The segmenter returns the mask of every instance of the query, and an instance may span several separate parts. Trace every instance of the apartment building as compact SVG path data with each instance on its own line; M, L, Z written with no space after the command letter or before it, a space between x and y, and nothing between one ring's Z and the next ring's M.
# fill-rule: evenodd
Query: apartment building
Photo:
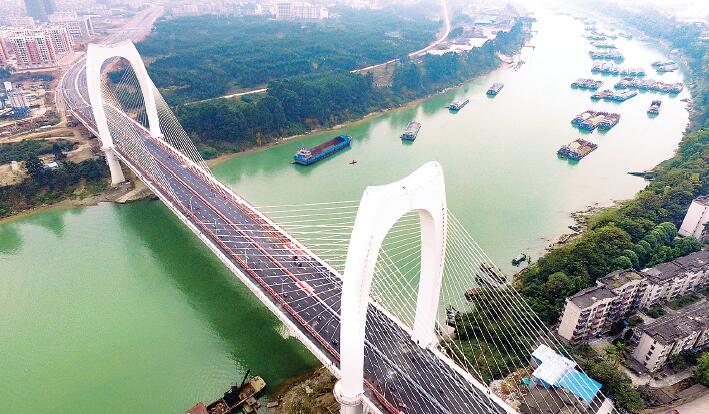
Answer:
M693 290L706 285L709 280L709 250L702 250L669 262L659 264L651 268L644 269L643 272L648 283L645 295L641 300L640 308L646 308L658 303L665 302L686 294Z
M660 318L651 323L642 326L638 328L634 338L637 344L631 356L651 372L655 372L663 367L673 355L676 355L686 350L701 350L709 347L709 301L704 300L684 308L678 311Z
M90 16L78 16L73 13L65 13L56 13L49 16L49 20L53 25L65 28L73 41L77 41L89 39L96 34Z
M56 26L55 25L43 27L41 30L45 35L49 37L52 43L57 54L62 55L68 53L73 52L73 41L66 28L60 26Z
M8 52L3 39L1 35L0 38L0 68L5 68L3 67L7 66L9 57Z
M655 304L666 302L709 284L709 250L701 250L667 263L663 263L639 272L634 270L622 270L613 272L606 276L597 280L597 285L583 290L567 299L558 330L559 335L572 343L576 343L607 331L613 322L623 319L639 309L647 308Z
M51 39L41 31L29 31L25 32L17 32L10 35L6 40L11 45L17 60L17 65L19 69L49 67L56 66L57 58L57 54Z
M678 232L680 235L687 236L692 236L702 241L709 238L709 229L706 227L709 222L709 196L702 196L695 199L690 206L682 223Z

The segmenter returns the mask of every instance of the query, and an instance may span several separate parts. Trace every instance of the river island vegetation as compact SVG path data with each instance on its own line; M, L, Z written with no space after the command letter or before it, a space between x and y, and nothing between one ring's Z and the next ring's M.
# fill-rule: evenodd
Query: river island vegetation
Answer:
M159 21L152 35L138 45L141 55L152 62L149 67L149 74L170 104L216 97L230 92L264 86L270 81L292 76L337 71L348 71L394 59L424 47L434 39L441 26L441 22L427 18L428 13L437 14L439 10L435 7L416 8L404 6L388 7L382 10L358 10L347 8L336 8L331 11L339 17L314 22L278 21L261 16L228 17L220 16L203 16L179 18Z

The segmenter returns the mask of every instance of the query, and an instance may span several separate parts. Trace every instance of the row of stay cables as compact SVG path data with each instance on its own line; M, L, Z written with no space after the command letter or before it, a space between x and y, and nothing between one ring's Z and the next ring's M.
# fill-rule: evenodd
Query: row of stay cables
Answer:
M443 281L437 326L440 338L438 355L430 354L430 358L444 358L464 368L479 382L489 387L516 410L523 403L536 406L538 410L557 412L565 405L574 412L597 411L605 398L601 394L589 403L582 402L559 388L528 387L522 380L530 377L534 369L530 365L531 354L541 345L546 345L559 355L573 361L572 356L511 285L501 270L497 268L457 218L449 211ZM374 303L383 308L409 330L413 327L420 270L420 227L418 213L408 213L397 222L384 240L376 266L371 296ZM300 242L339 274L343 274L348 245L359 201L354 201L266 206L259 206L258 210ZM597 391L575 374L565 379L573 390L591 396ZM436 385L455 381L450 378L430 378L430 382L418 384L432 394L436 393ZM402 342L382 336L376 343L395 347ZM332 283L332 290L341 289L341 283ZM387 336L386 332L374 331L372 335ZM285 249L284 260L293 253ZM391 352L387 355L406 355L401 352ZM461 407L461 412L471 412L469 408ZM404 375L396 372L391 375Z
M211 176L212 173L202 156L187 133L183 128L172 110L166 102L158 89L150 79L150 91L155 101L160 128L162 134L159 138L190 160L206 174ZM119 81L113 85L119 92L119 96L122 100L121 107L139 123L149 130L149 121L139 82L135 73L131 66L127 65Z
M155 182L169 196L176 200L177 198L169 181L146 146L147 130L139 121L140 117L134 118L141 111L136 109L138 105L137 100L143 101L139 92L122 87L117 88L106 79L101 80L101 89L104 109L110 134L119 150L124 152L127 157L140 168L142 173Z

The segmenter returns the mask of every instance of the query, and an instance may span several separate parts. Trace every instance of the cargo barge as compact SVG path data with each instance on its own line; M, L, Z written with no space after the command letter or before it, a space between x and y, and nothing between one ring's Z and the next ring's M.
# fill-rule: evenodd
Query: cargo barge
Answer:
M585 89L594 91L598 89L602 85L603 81L587 78L581 78L571 84L571 88Z
M496 96L504 86L504 84L502 83L493 83L487 91L487 95L490 96Z
M466 99L462 101L457 101L447 106L448 109L454 112L457 112L469 103L469 99Z
M668 83L647 79L638 79L627 77L622 79L614 85L614 89L632 89L645 90L662 93L679 94L683 89L684 85L681 83Z
M302 165L310 165L333 154L338 151L350 146L352 138L348 135L339 135L310 149L302 148L294 155L294 163Z
M603 51L589 51L589 56L594 60L607 60L620 61L624 60L624 56L619 52L615 50L607 50Z
M585 140L579 138L567 145L563 145L557 152L559 157L579 161L597 148L597 144L595 144Z
M416 122L412 120L407 126L401 137L400 137L402 141L413 141L416 139L421 127L421 123Z
M600 92L594 93L591 97L592 100L598 100L602 99L606 101L623 102L639 94L636 91L624 90L620 92L616 92L611 90L605 90Z
M650 106L647 111L648 115L658 115L662 102L659 100L653 100Z
M620 118L620 114L600 111L588 110L576 116L571 122L571 124L578 128L589 132L594 130L597 128L603 131L608 131L618 123Z
M600 63L593 63L592 69L592 73L599 73L607 75L618 76L618 75L628 77L642 77L646 76L645 71L641 68L622 68L614 64L608 62Z
M256 412L261 405L256 398L261 391L266 387L266 383L261 377L256 376L246 381L249 373L248 371L242 382L239 386L234 385L217 400L206 406L200 402L190 409L186 414L234 414L242 410L246 413L251 413Z
M607 42L596 41L592 41L590 44L595 47L599 49L616 49L616 47L614 44Z

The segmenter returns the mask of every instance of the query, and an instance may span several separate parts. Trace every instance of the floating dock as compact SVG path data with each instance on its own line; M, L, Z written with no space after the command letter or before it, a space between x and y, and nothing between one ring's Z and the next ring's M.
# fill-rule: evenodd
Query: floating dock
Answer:
M404 132L400 137L402 141L413 141L416 139L421 127L421 123L416 122L412 120L407 126Z
M489 96L496 96L504 86L504 84L502 83L495 83L490 86L486 93Z
M614 44L607 42L597 41L594 41L590 42L591 46L595 47L599 49L616 49L616 47Z
M469 103L469 99L466 99L462 101L457 101L447 106L448 109L454 112L457 112Z
M571 88L585 89L594 91L598 89L602 85L603 81L587 78L581 78L571 84Z
M566 145L563 145L557 152L558 156L576 161L580 160L589 154L597 148L597 144L584 140L580 138Z
M352 138L348 135L340 135L329 140L310 149L302 148L295 154L293 162L302 165L310 165L333 154L338 151L350 146Z
M576 116L571 122L571 124L582 130L588 131L592 131L598 128L603 131L606 131L617 125L620 119L620 114L600 111L588 110Z

